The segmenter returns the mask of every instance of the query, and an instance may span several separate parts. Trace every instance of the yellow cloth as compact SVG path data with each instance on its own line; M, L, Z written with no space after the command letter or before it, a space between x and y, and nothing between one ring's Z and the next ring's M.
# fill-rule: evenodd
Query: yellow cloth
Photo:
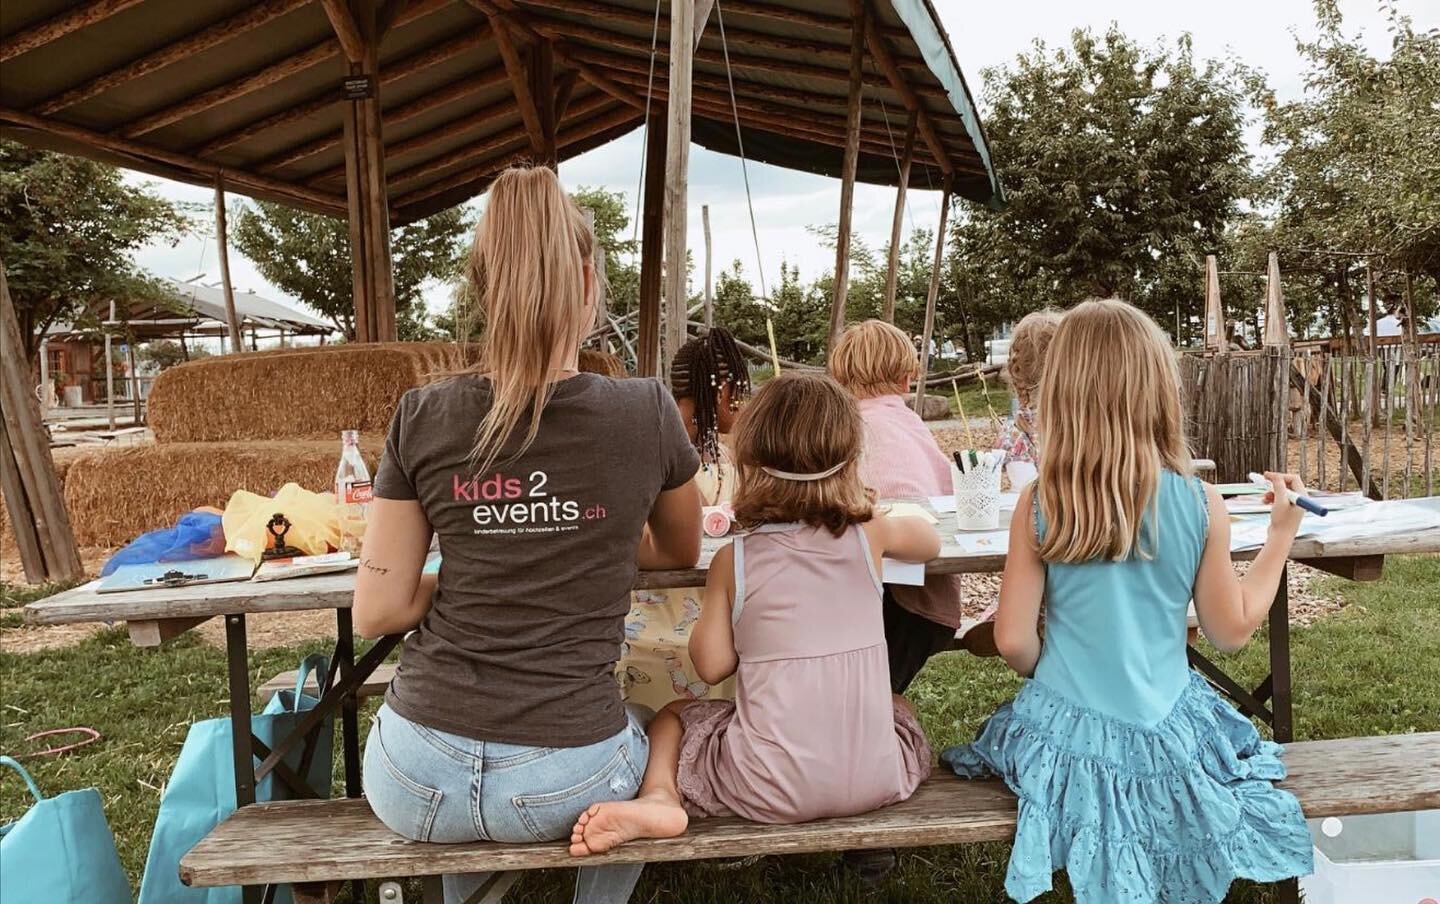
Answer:
M626 621L625 638L616 674L626 701L641 704L656 710L676 699L734 700L734 677L711 687L698 678L688 652L690 631L699 618L703 596L703 586L639 591L632 593L632 609ZM704 506L729 502L735 476L727 454L719 464L704 464L696 476Z

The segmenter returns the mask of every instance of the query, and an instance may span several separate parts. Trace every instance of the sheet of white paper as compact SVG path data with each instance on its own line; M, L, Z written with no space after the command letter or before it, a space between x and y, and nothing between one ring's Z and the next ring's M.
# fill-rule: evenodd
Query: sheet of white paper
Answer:
M943 496L934 496L929 498L930 505L935 512L940 513L947 513L956 511L955 499L953 495L947 495Z
M921 506L913 503L903 502L898 502L890 505L887 513L888 517L918 517L932 524L938 523L933 515Z
M1007 553L1008 549L1008 540L1009 532L1005 530L958 533L954 537L956 544L967 554Z
M886 584L896 584L916 586L922 586L925 581L925 564L905 562L888 558L882 558L882 582Z
M1315 538L1325 543L1393 535L1440 528L1440 506L1430 499L1381 501L1332 513L1323 518L1306 513L1296 536ZM1231 551L1257 548L1263 545L1268 531L1269 517L1245 517L1231 525Z

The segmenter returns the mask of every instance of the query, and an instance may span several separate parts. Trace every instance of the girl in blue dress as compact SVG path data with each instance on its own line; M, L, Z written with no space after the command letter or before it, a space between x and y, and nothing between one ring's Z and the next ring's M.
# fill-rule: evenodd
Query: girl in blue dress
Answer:
M1202 629L1217 648L1235 651L1264 622L1302 513L1280 493L1274 496L1268 541L1243 579L1237 579L1229 557L1229 519L1218 492L1194 478L1184 436L1175 354L1152 319L1122 301L1087 301L1066 314L1050 347L1039 399L1044 418L1039 478L1020 496L1012 526L995 632L996 644L1010 666L1028 679L1015 700L998 708L973 743L945 750L941 760L964 778L998 774L1019 797L1018 825L1006 881L1007 893L1024 903L1051 889L1052 871L1065 868L1078 902L1220 902L1235 877L1271 882L1312 872L1311 841L1297 800L1271 783L1286 776L1279 745L1267 741L1186 665L1186 613L1192 595ZM1304 492L1295 474L1266 474L1274 484Z

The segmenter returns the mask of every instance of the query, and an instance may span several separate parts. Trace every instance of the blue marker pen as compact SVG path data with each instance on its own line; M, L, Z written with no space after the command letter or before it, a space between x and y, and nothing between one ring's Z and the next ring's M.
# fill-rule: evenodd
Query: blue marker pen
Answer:
M1290 502L1305 510L1320 517L1326 516L1330 512L1327 508L1310 498L1302 495L1291 489L1285 488L1286 495ZM1254 483L1269 486L1271 481L1266 480L1263 475L1251 471L1247 478Z

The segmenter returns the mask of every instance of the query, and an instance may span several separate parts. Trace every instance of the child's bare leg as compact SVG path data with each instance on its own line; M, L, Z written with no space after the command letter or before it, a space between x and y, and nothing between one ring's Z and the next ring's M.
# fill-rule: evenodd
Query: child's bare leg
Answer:
M892 693L892 698L894 702L909 712L911 716L916 716L914 709L906 697L900 694Z
M570 853L575 856L601 853L627 841L642 837L665 838L683 834L688 824L688 816L683 807L677 783L679 755L684 728L678 713L689 701L676 700L661 709L647 728L650 750L641 786L635 800L610 802L593 805L581 814L572 830Z

